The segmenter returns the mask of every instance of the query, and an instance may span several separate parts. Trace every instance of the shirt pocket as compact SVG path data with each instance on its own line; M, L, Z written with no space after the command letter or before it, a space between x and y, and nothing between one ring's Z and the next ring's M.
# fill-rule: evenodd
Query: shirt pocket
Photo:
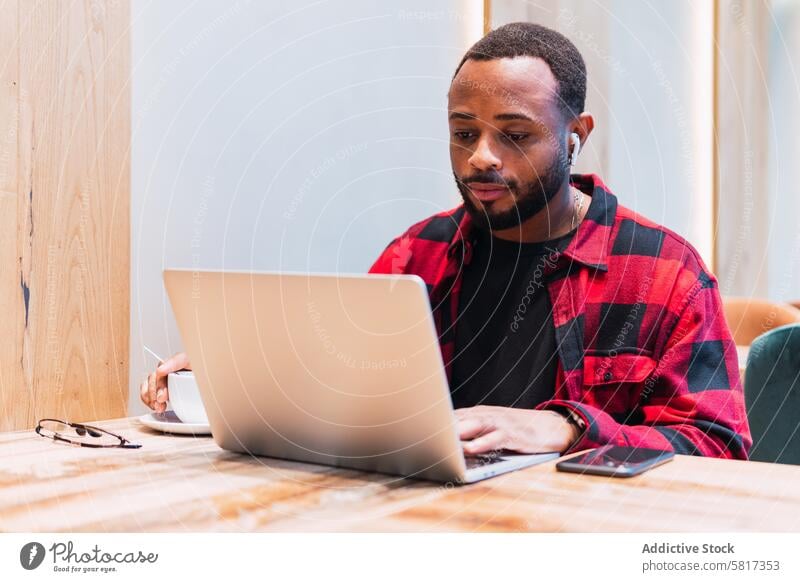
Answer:
M608 412L621 423L631 419L615 417L628 414L638 407L642 393L646 389L645 382L657 367L657 361L648 355L634 353L600 354L599 353L584 355L583 402Z

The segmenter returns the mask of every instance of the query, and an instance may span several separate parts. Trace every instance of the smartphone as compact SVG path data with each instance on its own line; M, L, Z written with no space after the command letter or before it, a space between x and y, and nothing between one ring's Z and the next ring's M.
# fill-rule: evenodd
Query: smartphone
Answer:
M606 445L556 464L556 468L560 471L619 477L631 477L642 473L652 468L672 460L674 456L673 452L654 449Z

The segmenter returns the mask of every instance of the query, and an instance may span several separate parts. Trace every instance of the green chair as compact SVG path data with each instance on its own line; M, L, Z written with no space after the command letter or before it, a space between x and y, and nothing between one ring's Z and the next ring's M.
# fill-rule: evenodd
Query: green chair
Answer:
M776 328L757 337L752 343L747 359L744 388L747 413L753 440L750 456L751 460L800 465L800 324L791 324Z

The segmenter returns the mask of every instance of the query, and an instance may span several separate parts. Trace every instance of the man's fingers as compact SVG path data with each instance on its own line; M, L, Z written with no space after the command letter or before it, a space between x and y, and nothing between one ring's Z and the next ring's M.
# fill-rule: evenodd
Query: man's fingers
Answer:
M159 401L158 395L157 391L154 391L154 382L155 374L151 374L140 386L140 396L142 401L149 407L157 412L163 412L166 408L166 397ZM162 390L166 393L166 387Z
M489 433L469 441L462 442L464 452L469 455L473 455L485 453L505 448L505 434L501 431L496 430Z
M148 376L147 380L148 386L148 400L151 406L155 405L156 399L156 375L157 374L153 373Z
M491 430L492 426L486 423L483 418L476 416L465 418L458 421L457 426L459 437L461 441L472 439L481 435Z
M186 353L181 352L174 355L158 366L157 371L158 375L165 376L173 372L184 369L191 369L190 363Z
M491 411L492 407L481 405L470 407L460 408L454 409L455 416L459 419L463 419L471 417L477 415L484 415L488 412Z
M496 429L492 416L474 408L466 408L455 410L458 419L457 428L464 452L470 455L485 453L502 448L502 443L504 439L504 433Z
M164 362L160 362L155 372L149 374L140 386L140 398L146 405L158 412L165 412L168 396L167 377L170 373L184 369L192 369L187 354L182 352L176 354Z
M158 387L156 393L156 402L160 404L165 404L168 400L168 387Z
M141 383L140 388L140 397L144 404L145 404L149 407L151 406L150 402L148 382L147 379Z
M168 388L167 375L160 374L159 372L156 372L155 377L156 377L155 384L156 387L154 403L164 403L164 410L166 407L166 403L168 399ZM163 412L163 409L158 411Z
M153 374L152 373L154 390L152 402L153 404L153 409L157 412L164 412L166 409L166 403L168 399L166 376L157 372Z
M182 352L174 355L170 358L163 362L160 362L155 372L149 375L147 381L147 396L141 399L150 406L157 412L165 412L168 399L168 387L167 378L170 373L185 369L192 369L187 354Z

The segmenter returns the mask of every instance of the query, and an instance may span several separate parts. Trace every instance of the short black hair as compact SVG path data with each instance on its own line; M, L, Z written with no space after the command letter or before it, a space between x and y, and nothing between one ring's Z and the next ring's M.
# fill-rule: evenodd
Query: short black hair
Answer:
M584 111L586 92L586 67L582 56L573 43L559 32L537 24L525 22L514 22L500 27L490 32L470 48L464 56L455 71L454 79L465 62L469 59L483 61L521 56L540 58L545 61L551 70L558 84L559 108L568 120Z

